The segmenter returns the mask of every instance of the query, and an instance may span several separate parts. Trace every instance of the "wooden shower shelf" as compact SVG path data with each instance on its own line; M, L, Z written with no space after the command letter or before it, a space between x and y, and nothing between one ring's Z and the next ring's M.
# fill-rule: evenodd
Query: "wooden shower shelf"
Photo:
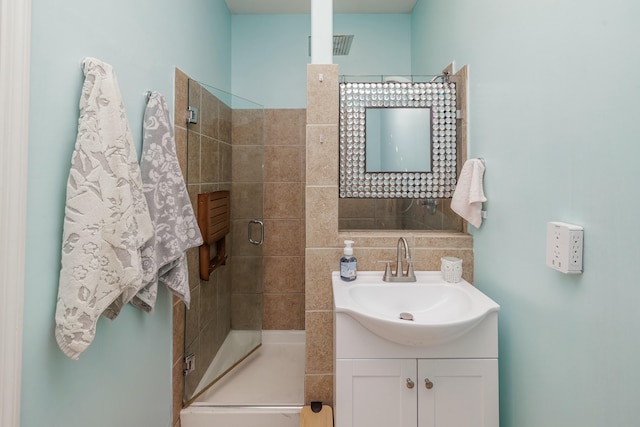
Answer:
M230 230L230 195L229 191L218 191L214 192L198 194L198 224L200 228L204 243L200 246L199 253L199 263L200 279L208 281L211 273L217 268L226 264L227 257L225 244L226 236ZM212 250L211 246L215 246L215 251Z

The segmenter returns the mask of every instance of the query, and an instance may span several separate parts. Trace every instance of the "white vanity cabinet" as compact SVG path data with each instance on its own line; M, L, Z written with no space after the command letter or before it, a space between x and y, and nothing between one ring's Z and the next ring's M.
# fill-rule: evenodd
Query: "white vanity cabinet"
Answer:
M456 339L433 346L417 347L398 344L377 336L347 313L335 312L334 322L335 358L334 405L335 427L499 427L497 311L490 313L472 330ZM430 389L425 386L425 379L433 385Z
M498 359L337 359L336 364L336 427L498 427Z
M499 427L498 366L498 317L499 305L464 280L455 284L444 282L440 272L416 272L416 282L405 285L398 283L385 283L380 272L359 272L357 279L346 286L336 271L332 276L334 301L334 343L335 359L334 402L335 427Z

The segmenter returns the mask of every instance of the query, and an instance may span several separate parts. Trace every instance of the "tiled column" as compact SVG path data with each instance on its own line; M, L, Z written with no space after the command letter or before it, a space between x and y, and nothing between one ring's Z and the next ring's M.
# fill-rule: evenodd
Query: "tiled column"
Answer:
M322 401L333 406L333 309L330 274L326 274L340 253L336 248L338 239L338 164L337 160L338 146L338 65L307 65L307 72L306 207L305 297L306 351L305 399L307 404L311 401Z

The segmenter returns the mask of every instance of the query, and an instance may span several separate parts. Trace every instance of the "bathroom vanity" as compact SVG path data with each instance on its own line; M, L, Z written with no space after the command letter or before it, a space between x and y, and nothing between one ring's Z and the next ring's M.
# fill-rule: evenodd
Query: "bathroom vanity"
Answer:
M443 281L439 272L416 272L417 282L405 284L382 282L382 272L359 272L356 280L348 283L341 281L337 273L333 274L335 321L335 427L499 427L497 319L499 306L467 282L449 283Z

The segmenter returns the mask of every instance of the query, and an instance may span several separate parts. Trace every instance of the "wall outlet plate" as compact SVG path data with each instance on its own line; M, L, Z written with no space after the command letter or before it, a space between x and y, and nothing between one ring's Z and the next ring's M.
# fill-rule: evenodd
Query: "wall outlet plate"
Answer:
M583 228L577 225L560 222L548 222L547 227L546 252L546 265L551 268L566 274L578 274L582 273L583 267Z

